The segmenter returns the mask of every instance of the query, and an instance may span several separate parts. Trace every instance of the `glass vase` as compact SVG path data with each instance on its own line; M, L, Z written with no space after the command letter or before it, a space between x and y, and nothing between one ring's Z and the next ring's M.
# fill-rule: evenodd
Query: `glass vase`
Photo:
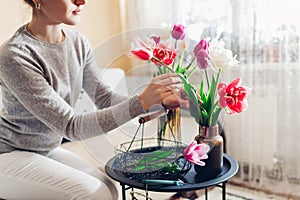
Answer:
M195 138L195 140L199 143L205 143L209 145L210 149L208 153L208 158L202 161L204 161L206 166L194 165L195 172L197 173L197 178L204 180L210 179L215 177L219 174L221 173L223 165L223 139L221 135L219 133L219 129L218 125L214 126L208 126L210 127L203 126L199 126L199 133Z
M181 131L180 127L181 115L181 111L180 107L175 109L170 110L169 109L167 114L162 116L158 118L157 125L157 136L159 140L170 140L174 141L181 142Z

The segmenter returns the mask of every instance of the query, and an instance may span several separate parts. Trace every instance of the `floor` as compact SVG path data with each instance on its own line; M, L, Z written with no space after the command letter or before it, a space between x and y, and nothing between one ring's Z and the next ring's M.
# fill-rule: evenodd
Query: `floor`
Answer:
M227 184L227 187L226 200L297 200L295 199L290 199L277 196L264 194L264 193L251 190L229 184ZM149 200L185 200L189 199L198 200L205 200L204 190L198 190L200 191L196 191L196 193L198 197L192 198L194 197L188 198L181 197L179 198L172 198L170 197L175 194L171 193L165 193L149 192ZM221 188L217 187L212 187L209 191L208 196L208 200L221 200L222 198L221 192L222 194ZM138 193L135 195L136 199L141 200L147 199L143 196L146 192L139 190L133 190ZM127 191L126 195L127 195L126 199L130 200L132 199L130 193L130 191ZM191 195L191 193L189 193L185 195Z

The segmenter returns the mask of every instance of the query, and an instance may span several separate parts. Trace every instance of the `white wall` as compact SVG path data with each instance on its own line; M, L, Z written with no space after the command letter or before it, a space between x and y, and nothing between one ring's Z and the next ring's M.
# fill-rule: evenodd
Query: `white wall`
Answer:
M93 47L95 47L100 43L111 36L120 32L121 28L120 22L119 5L119 0L90 0L86 6L82 14L81 23L77 26L75 28L86 35L89 39ZM16 30L20 26L25 23L29 21L31 17L31 9L21 0L1 0L0 37L0 44L7 40Z

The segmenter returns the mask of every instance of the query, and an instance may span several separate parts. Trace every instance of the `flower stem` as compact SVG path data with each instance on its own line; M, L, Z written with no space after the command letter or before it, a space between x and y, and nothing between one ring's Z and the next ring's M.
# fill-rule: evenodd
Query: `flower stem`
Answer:
M188 70L189 68L192 64L194 61L196 57L193 57L193 58L187 67Z
M207 69L205 69L205 73L207 84L208 89L210 86L208 75Z
M185 76L188 78L193 74L197 67L196 66Z
M189 68L190 68L196 57L194 57L188 65L189 66L185 67L186 72ZM194 71L194 70L193 69L193 71Z
M157 58L153 56L152 59L153 59L161 64L169 70L170 72L175 73L175 71L168 66L160 60ZM158 67L160 72L162 72L160 68L161 67Z
M221 72L221 67L220 69L219 67L218 72L216 80L216 83L218 83L219 81L220 76ZM215 89L214 94L214 96L216 96L217 90L218 89ZM216 84L216 88L218 87L217 84Z

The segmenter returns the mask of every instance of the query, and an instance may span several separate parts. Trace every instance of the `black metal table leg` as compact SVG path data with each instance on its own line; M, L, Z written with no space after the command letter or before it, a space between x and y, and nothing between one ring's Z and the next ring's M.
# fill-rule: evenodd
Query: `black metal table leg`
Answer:
M126 193L125 190L126 192L125 185L124 184L121 184L122 190L122 200L126 200Z
M126 190L131 188L132 192L132 200L136 200L136 198L134 196L134 191L133 193L134 188L130 187L126 188L126 185L122 184L121 183L122 189L122 200L126 200ZM226 200L226 182L222 182L224 183L221 183L221 185L216 185L222 189L222 200ZM205 190L205 200L208 200L208 188L203 189ZM147 190L146 189L145 194L146 200L149 200L148 194L149 195Z
M131 188L131 196L132 200L135 200L136 199L134 195L134 188Z
M223 182L222 185L222 200L226 200L226 182Z

